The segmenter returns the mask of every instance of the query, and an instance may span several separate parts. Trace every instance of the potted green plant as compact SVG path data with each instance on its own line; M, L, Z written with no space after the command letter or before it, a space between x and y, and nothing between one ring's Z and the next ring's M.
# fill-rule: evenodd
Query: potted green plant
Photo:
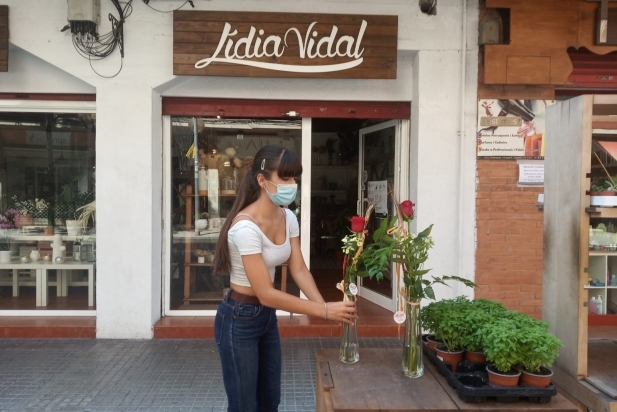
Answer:
M194 252L198 259L198 263L205 263L207 257L209 257L210 253L208 250L202 249L196 249L195 252Z
M470 306L466 309L465 316L469 327L468 331L463 338L463 345L465 348L465 359L472 363L486 363L486 356L484 353L484 336L482 332L483 325L490 322L494 318L502 316L508 310L500 303L484 299L478 299L472 301Z
M96 203L97 202L93 201L89 203L76 209L76 212L81 211L80 215L78 216L77 220L82 228L86 229L90 220L92 220L93 227L95 223L96 211Z
M521 383L531 386L540 387L546 387L550 385L553 372L550 367L559 354L559 349L562 345L560 340L542 328L535 327L531 324L526 327L520 328L521 338L521 351L523 355L521 362Z
M203 212L198 215L199 218L195 220L195 228L198 230L203 230L207 228L208 224L208 219L209 215L207 212Z
M444 300L440 312L440 317L435 326L435 333L443 343L438 343L435 348L437 355L444 361L449 363L453 372L456 372L459 362L462 361L464 352L464 342L472 327L467 318L467 314L471 309L471 303L466 297L462 296L455 299L448 300Z
M521 372L515 367L523 362L523 354L520 341L521 335L516 323L512 318L504 318L497 318L490 322L483 325L481 332L484 336L483 341L484 350L487 360L490 364L487 367L489 382L501 386L517 386Z
M426 337L427 346L430 350L435 353L436 344L444 342L435 334L438 333L438 323L442 316L441 310L444 308L445 300L441 301L436 301L432 302L421 310L420 319L421 319L421 323L424 329L430 333Z

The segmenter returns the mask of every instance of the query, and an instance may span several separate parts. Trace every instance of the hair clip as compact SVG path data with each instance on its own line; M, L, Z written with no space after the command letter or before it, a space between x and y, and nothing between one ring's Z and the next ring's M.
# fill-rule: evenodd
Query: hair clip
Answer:
M261 163L261 170L263 171L265 168L265 158L264 158Z

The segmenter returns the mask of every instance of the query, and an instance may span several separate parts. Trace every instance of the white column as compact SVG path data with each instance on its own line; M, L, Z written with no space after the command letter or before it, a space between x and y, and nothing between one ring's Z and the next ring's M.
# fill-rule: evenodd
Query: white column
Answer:
M97 317L97 338L147 339L152 338L153 325L160 317L161 293L161 254L162 162L161 105L160 98L149 86L129 84L119 84L114 81L97 88L97 133L96 137L97 263L96 287Z
M475 87L470 90L470 98L461 99L461 73L460 50L447 51L419 51L414 58L410 169L411 199L417 204L415 230L420 231L434 223L432 234L435 243L425 267L432 269L433 276L454 275L473 280L475 247L474 233L475 169L474 128L475 108L470 102L474 103ZM437 284L434 292L438 299L450 298L462 294L473 296L473 290L451 281L451 289ZM461 134L461 104L465 107L465 128ZM462 189L462 197L458 196Z

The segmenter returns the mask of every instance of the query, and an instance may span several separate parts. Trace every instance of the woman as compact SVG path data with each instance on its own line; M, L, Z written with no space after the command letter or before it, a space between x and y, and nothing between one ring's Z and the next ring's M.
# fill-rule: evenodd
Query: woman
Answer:
M288 205L295 199L297 188L295 180L302 172L301 162L294 153L281 146L266 146L258 151L240 186L236 200L221 230L214 259L214 273L230 275L230 291L219 307L215 321L215 336L222 365L224 383L228 399L228 412L277 411L280 402L281 360L280 339L277 326L276 309L350 323L357 316L354 302L325 302L318 290L301 254L299 239L299 228L295 215L282 207ZM287 262L294 281L309 299L304 300L275 289L273 285L275 267Z

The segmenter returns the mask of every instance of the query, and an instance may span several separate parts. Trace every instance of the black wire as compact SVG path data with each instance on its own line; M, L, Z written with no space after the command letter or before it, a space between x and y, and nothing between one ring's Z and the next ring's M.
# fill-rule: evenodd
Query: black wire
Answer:
M123 58L121 58L121 64L119 69L115 74L110 76L106 76L102 75L96 71L92 65L92 62L89 58L89 62L90 66L94 73L101 77L106 78L113 78L117 76L121 71L123 67Z
M118 19L110 13L108 17L111 22L112 28L110 32L103 35L81 34L79 32L73 33L72 40L74 47L80 56L88 59L91 67L94 72L101 77L110 78L117 76L123 68L124 48L124 42L123 29L125 20L133 13L132 0L122 3L118 0L111 0L118 13ZM95 71L92 65L92 60L100 60L109 56L114 52L116 48L120 48L121 62L120 68L117 73L112 76L104 76Z
M180 6L176 9L167 11L164 11L156 9L149 5L149 0L148 1L144 0L142 0L146 6L157 12L162 13L171 13L174 11L179 10L183 7L188 3L190 2L192 7L194 7L194 6L191 0L187 0Z

